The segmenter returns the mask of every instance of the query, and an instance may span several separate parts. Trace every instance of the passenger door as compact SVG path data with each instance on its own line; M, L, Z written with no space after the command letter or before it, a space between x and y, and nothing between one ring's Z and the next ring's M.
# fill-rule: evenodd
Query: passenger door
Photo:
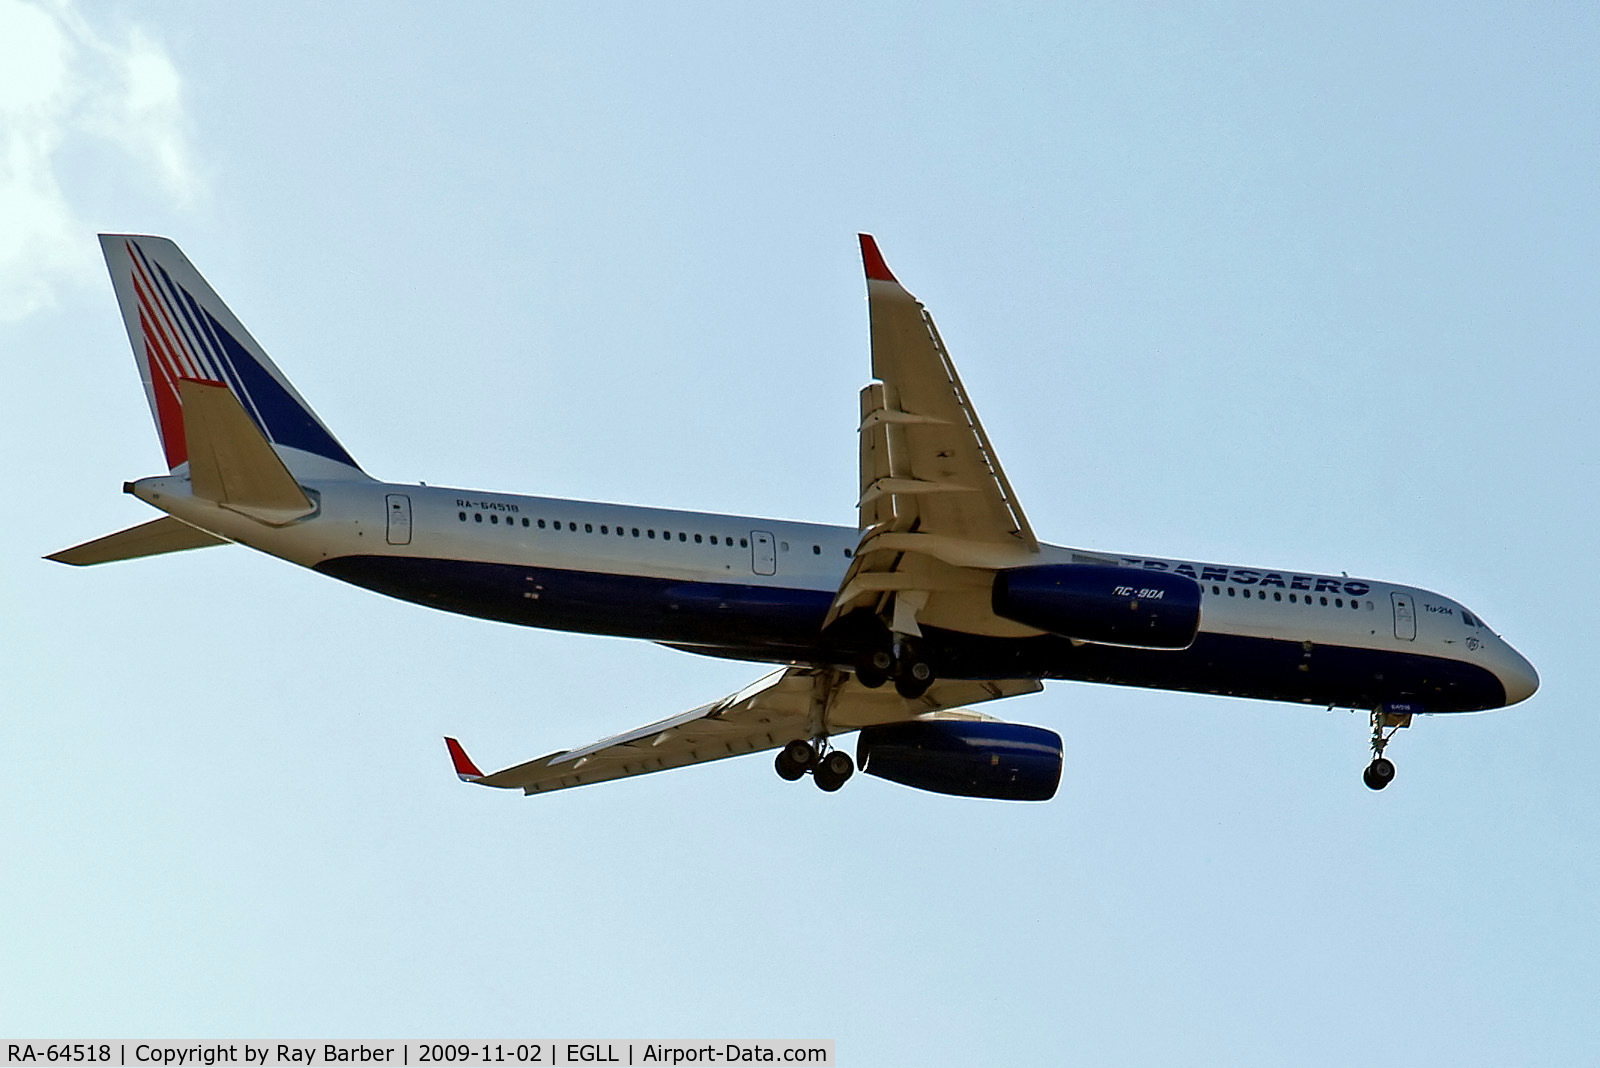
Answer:
M752 567L755 574L764 575L774 575L776 571L776 550L773 535L765 531L752 531L750 536L752 549Z
M401 494L389 494L386 498L386 511L387 515L386 538L390 545L410 545L412 521L410 496Z
M1394 633L1398 639L1410 641L1416 638L1416 619L1414 602L1410 595L1396 592L1391 594L1394 616Z

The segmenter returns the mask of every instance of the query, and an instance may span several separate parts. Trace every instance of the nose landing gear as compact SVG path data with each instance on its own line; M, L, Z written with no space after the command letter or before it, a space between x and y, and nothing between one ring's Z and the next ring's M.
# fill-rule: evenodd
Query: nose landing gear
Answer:
M816 745L801 739L790 741L775 757L775 769L778 775L788 781L795 781L809 772L818 788L826 792L838 791L855 772L854 763L848 754L840 750L827 750L826 738L819 738Z
M1384 751L1396 731L1410 726L1414 712L1414 705L1384 705L1371 713L1372 730L1371 745L1373 759L1363 773L1363 782L1370 789L1376 791L1384 789L1395 778L1396 770L1394 764L1384 756Z

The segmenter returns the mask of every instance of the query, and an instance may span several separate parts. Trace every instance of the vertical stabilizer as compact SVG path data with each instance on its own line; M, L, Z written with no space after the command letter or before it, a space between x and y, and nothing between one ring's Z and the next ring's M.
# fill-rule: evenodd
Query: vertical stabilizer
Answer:
M321 466L327 475L361 476L359 467L173 241L153 236L102 234L100 241L169 468L176 469L190 460L184 428L182 380L212 381L224 384L292 471Z

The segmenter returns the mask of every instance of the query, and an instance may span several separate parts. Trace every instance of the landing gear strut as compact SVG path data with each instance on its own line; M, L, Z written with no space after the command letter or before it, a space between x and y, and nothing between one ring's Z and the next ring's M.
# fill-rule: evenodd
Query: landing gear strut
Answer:
M802 739L793 740L780 750L775 759L775 769L779 776L789 781L796 781L810 771L817 787L826 792L834 792L841 788L855 771L854 763L848 754L840 750L826 750L827 741L824 737L815 745ZM819 753L819 744L824 750Z
M1371 714L1372 731L1371 746L1374 758L1363 772L1363 781L1368 788L1375 791L1384 789L1395 778L1396 770L1394 764L1384 756L1385 749L1397 730L1410 726L1412 718L1411 711L1391 711L1381 707Z

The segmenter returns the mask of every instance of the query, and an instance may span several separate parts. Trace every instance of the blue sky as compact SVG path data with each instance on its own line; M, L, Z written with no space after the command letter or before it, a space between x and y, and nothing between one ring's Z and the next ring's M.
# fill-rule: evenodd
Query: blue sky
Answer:
M1594 508L1600 97L1593 74L1600 18L1586 5L810 5L215 5L0 2L1 441L16 473L0 541L3 636L0 1033L68 1036L835 1038L841 1063L1345 1064L1374 1055L1413 1065L1575 1064L1594 1057L1600 967ZM76 571L38 557L151 516L119 483L159 471L160 454L93 237L99 229L161 233L176 239L367 470L390 479L840 522L853 519L856 392L867 378L866 312L854 232L873 231L898 277L932 309L1034 526L1048 540L1091 548L1364 575L1438 589L1466 602L1540 667L1544 689L1512 711L1423 722L1397 739L1395 786L1367 792L1364 716L1226 699L1059 684L1004 711L1062 732L1069 755L1061 794L1043 806L962 802L859 778L836 796L779 781L759 758L529 800L460 786L438 738L459 734L484 766L501 766L689 708L743 686L758 671L637 643L514 629L392 602L233 548Z

